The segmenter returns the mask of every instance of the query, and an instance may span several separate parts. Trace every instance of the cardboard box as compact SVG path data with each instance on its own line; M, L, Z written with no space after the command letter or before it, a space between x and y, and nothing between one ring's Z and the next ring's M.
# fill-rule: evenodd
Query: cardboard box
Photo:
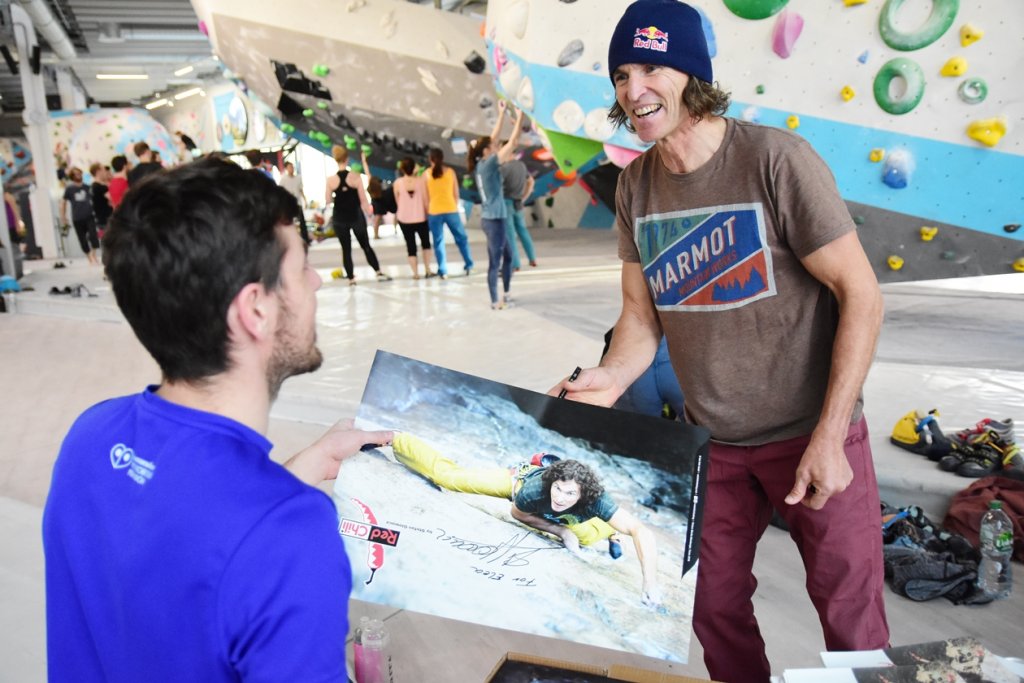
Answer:
M550 670L539 672L550 675L561 674L580 674L579 683L598 683L615 682L638 683L710 683L708 680L657 672L630 666L614 665L609 668L513 652L507 652L492 670L485 683L507 683L520 678L513 678L514 672L526 670L530 667L544 667Z

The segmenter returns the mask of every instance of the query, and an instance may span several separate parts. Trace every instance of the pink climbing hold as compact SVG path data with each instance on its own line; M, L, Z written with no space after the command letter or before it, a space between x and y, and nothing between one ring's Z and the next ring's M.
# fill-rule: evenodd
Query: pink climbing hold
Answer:
M801 33L804 23L803 18L795 12L784 9L778 16L774 26L772 40L772 50L780 57L785 59L790 57L794 46Z
M607 157L612 163L622 169L642 153L639 151L605 143L603 146L604 151Z
M198 29L204 36L209 36L208 28L205 21L201 20L198 23Z

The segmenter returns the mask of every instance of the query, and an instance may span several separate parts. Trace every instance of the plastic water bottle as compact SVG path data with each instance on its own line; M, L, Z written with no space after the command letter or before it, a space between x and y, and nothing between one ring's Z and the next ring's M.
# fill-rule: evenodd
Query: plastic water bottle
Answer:
M989 509L982 517L979 530L981 557L976 584L979 590L993 599L1005 598L1010 594L1012 587L1011 558L1013 542L1012 523L1003 511L1001 501L994 500L989 502Z
M363 617L355 634L354 655L356 683L393 683L391 664L390 637L386 628L380 620Z

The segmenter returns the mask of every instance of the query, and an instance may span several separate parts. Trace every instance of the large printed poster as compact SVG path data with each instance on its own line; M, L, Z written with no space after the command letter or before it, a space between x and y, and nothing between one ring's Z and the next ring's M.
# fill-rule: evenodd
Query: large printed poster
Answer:
M708 440L707 430L661 419L556 398L378 351L364 391L357 422L361 428L396 430L394 445L367 450L346 461L333 491L342 535L353 567L353 598L460 620L683 662L688 656Z

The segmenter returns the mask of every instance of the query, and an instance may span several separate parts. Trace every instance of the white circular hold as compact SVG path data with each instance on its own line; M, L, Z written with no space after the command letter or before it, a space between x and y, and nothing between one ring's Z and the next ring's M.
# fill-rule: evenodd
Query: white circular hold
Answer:
M521 69L515 61L508 61L498 79L500 84L507 95L511 96L512 94L517 92L523 76Z
M608 119L607 110L602 108L595 108L586 114L584 122L584 130L588 138L600 141L605 141L611 138L615 132L615 128Z
M748 106L741 111L740 119L746 122L756 122L760 114L759 109L755 106Z
M521 82L514 99L520 107L528 111L533 111L535 104L534 90L530 78L526 76Z
M581 106L575 100L565 100L554 109L552 116L555 123L562 132L569 134L574 134L583 124L585 116Z
M529 16L529 2L526 0L518 0L510 5L507 9L502 24L510 30L519 39L523 39L525 35L527 28Z

